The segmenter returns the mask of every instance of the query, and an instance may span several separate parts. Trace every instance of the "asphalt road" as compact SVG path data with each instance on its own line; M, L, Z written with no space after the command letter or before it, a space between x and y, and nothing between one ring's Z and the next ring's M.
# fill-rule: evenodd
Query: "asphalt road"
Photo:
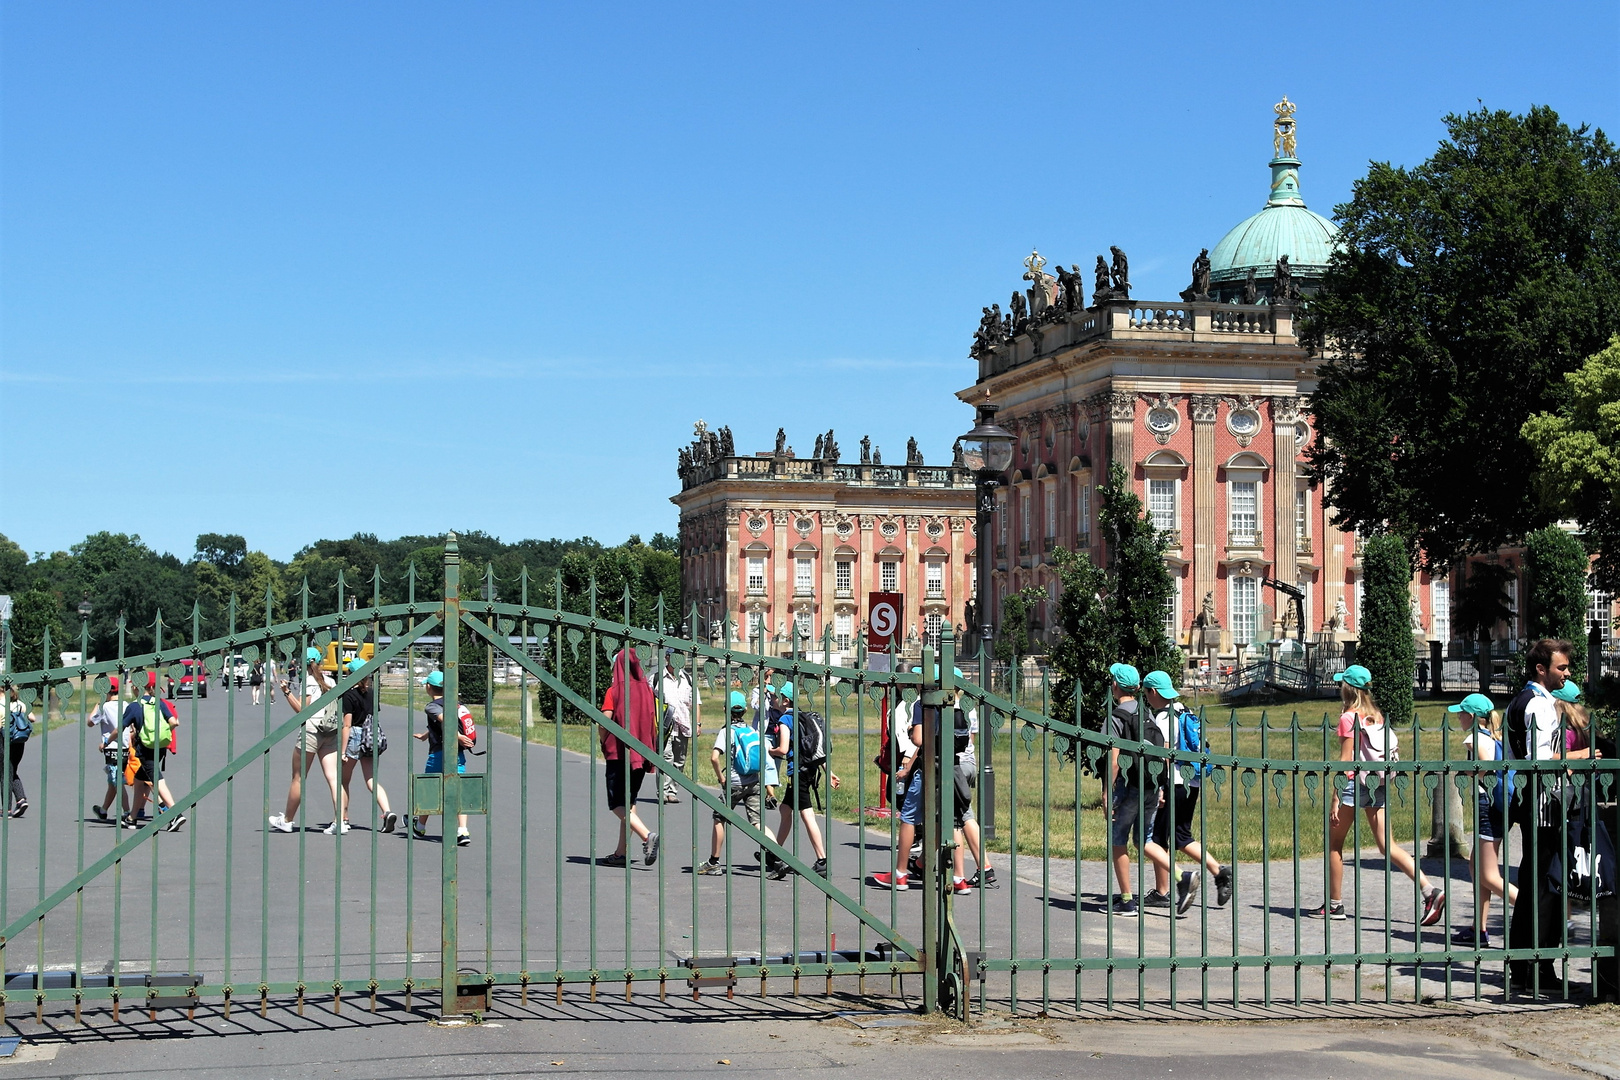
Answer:
M436 818L426 841L382 833L357 775L352 832L338 838L318 831L334 816L325 783L312 772L299 834L269 832L265 815L282 808L292 747L286 740L203 800L182 833L161 835L103 873L45 919L43 936L27 930L6 945L7 971L198 972L251 998L259 981L304 981L316 996L340 981L350 996L374 978L438 977L442 850ZM603 972L601 994L622 1000L625 967L673 967L688 956L771 956L825 948L874 948L885 936L802 879L763 881L750 843L732 830L732 878L694 877L690 868L708 855L710 812L692 801L643 806L664 844L657 866L610 870L595 860L613 849L617 823L607 810L600 763L496 733L468 770L490 775L492 813L472 820L473 844L458 851L461 969L506 972L593 968ZM1197 908L1188 920L1110 918L1102 909L1104 866L1072 863L1054 861L1048 869L1027 857L1002 870L1003 888L967 897L955 914L967 948L1021 961L1019 974L992 973L988 1000L1048 1014L1075 1005L1075 974L1043 966L1042 956L1116 957L1168 956L1174 932L1177 954L1245 952L1318 951L1331 931L1335 952L1348 948L1354 924L1297 920L1293 910L1320 901L1320 862L1303 864L1297 898L1291 877L1240 866L1238 895L1230 908ZM33 739L22 768L34 805L25 819L0 822L0 922L15 916L129 835L91 818L86 809L104 790L99 757L76 722ZM217 690L207 701L180 703L185 744L168 769L175 792L186 793L290 714L285 703L255 709L244 690L233 701ZM920 897L862 888L863 873L888 867L888 832L830 823L831 881L874 921L916 942L920 937ZM1415 986L1410 968L1338 973L1332 980L1334 998L1394 999L1412 1002L1443 993L1448 971L1460 993L1473 994L1474 969L1435 964ZM1410 882L1397 874L1385 920L1383 862L1363 861L1363 948L1408 948L1413 936ZM1169 1002L1171 977L1162 969L1139 972L1128 961L1110 973L1103 964L1084 975L1082 1012L1113 999L1121 1007ZM397 810L406 810L408 772L421 767L426 743L407 737L423 720L385 706L382 719L392 741L379 772ZM1176 977L1179 1000L1230 1001L1235 989L1230 967L1205 973L1196 962ZM1247 968L1235 988L1240 1002L1293 1000L1294 971ZM894 990L916 995L917 982L869 978L864 987L874 1001ZM1324 975L1308 968L1297 976L1305 1000L1323 998ZM1500 991L1499 971L1483 970L1478 985L1486 999ZM1424 933L1426 949L1445 944L1437 928ZM769 987L773 997L792 991L786 978ZM808 862L811 851L796 830L793 841ZM656 995L657 983L640 983L633 993ZM859 989L852 978L837 980L839 992ZM1467 880L1457 880L1452 895L1468 896ZM824 992L825 979L801 987ZM738 989L758 994L757 979Z

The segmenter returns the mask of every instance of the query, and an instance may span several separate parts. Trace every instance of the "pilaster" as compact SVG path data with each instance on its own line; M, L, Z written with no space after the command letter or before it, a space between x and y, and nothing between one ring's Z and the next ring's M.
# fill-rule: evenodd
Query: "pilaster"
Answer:
M1219 398L1214 395L1195 394L1190 397L1190 410L1193 423L1193 454L1192 469L1194 517L1193 541L1193 587L1196 594L1186 606L1191 610L1199 610L1205 594L1215 590L1219 540L1216 527L1216 476L1215 425Z

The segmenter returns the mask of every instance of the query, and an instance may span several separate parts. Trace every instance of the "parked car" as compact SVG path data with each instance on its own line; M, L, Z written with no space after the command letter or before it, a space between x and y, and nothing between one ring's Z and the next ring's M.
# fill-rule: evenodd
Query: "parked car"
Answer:
M169 697L189 696L206 698L208 694L208 672L201 660L185 659L179 662L184 670L178 681L170 677L168 681Z

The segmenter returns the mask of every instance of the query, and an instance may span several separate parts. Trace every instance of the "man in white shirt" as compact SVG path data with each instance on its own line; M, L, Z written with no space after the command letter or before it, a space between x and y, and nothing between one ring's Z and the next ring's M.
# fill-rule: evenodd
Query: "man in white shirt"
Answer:
M1556 948L1565 927L1562 890L1555 891L1548 874L1562 847L1565 811L1560 776L1555 772L1521 771L1520 776L1527 780L1509 807L1509 823L1521 826L1521 860L1518 873L1519 895L1509 923L1508 944L1509 949ZM1566 753L1553 693L1561 688L1569 677L1571 644L1563 640L1541 639L1526 653L1525 664L1529 681L1504 712L1504 729L1509 757L1539 761L1556 760ZM1550 995L1557 989L1557 971L1551 959L1542 961L1510 960L1510 982L1522 991Z
M684 770L695 722L700 722L700 698L686 671L676 672L673 665L675 654L673 649L666 649L664 669L660 679L658 696L663 706L664 736L662 755L676 769ZM660 780L661 794L664 803L676 803L680 801L679 786L665 774Z

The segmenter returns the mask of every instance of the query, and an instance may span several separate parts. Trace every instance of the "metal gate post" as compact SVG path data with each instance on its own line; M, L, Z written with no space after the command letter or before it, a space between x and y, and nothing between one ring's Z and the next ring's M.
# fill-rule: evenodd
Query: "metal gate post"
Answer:
M937 683L932 647L924 647L921 658L922 685L918 688L919 702L922 706L922 743L920 749L923 780L922 809L923 896L922 901L923 929L920 962L923 969L923 1012L932 1014L939 1010L940 871L939 788L939 708L930 691ZM908 856L903 852L899 859L903 862Z
M457 1014L459 901L458 892L458 845L453 831L461 803L459 771L455 764L459 759L459 640L461 609L459 594L460 555L456 537L453 532L448 535L444 553L443 661L444 669L444 713L442 721L443 738L441 756L443 799L441 809L441 1018ZM450 754L451 749L458 751L453 758Z

